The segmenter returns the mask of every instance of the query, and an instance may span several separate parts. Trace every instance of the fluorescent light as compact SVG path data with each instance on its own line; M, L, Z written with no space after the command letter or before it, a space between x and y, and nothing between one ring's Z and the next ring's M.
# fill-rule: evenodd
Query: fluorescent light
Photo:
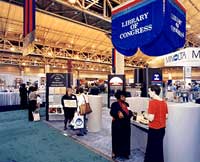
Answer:
M190 24L186 24L186 28L189 29L191 28L191 25Z
M12 47L9 49L14 52L16 50L14 49L16 48Z
M70 2L68 3L75 4L76 2L76 0L67 0Z

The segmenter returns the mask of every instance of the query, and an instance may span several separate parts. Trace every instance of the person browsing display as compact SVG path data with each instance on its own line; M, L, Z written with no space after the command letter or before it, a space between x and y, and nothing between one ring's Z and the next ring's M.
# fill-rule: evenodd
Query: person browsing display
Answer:
M123 158L128 159L130 154L130 142L131 130L130 119L133 115L132 111L128 109L129 106L127 102L125 102L125 99L126 93L122 91L117 91L115 94L115 96L117 100L117 102L114 102L111 106L110 115L113 117L111 130L112 132L112 158L114 159L118 157L122 157Z
M167 103L161 98L159 96L161 90L159 86L157 85L153 85L149 88L148 92L151 99L149 102L148 111L148 113L144 113L145 118L149 120L149 124L148 137L146 151L145 155L144 162L164 162L163 149L163 140L165 133L166 121L168 117L168 110Z

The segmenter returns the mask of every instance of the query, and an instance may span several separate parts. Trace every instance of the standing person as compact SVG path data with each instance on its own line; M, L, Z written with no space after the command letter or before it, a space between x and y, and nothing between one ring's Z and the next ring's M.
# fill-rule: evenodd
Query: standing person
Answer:
M36 110L37 106L37 88L32 86L32 87L29 88L30 91L29 96L29 107L28 111L29 121L33 121L34 120L33 115L32 113Z
M149 89L149 94L151 98L151 99L149 102L148 113L145 113L144 115L149 121L149 125L148 138L144 162L164 162L163 149L163 140L165 133L166 121L168 114L168 110L166 102L161 98L159 96L161 90L159 86L157 85L152 85Z
M68 129L67 128L67 123L69 123L69 125L72 120L74 116L74 114L77 109L77 99L75 95L73 94L72 93L72 88L67 88L66 93L62 98L61 101L64 111L64 117L65 115L64 124L64 130ZM67 101L74 100L76 103L76 105L69 105L65 104L65 99L67 104Z
M112 158L120 157L124 158L129 159L130 151L130 140L131 132L130 119L133 115L132 111L128 109L129 106L127 102L125 102L125 97L126 93L122 91L117 91L115 94L115 96L117 100L117 102L112 103L111 108L110 115L111 115L113 119L112 120Z
M28 99L26 86L23 82L23 84L21 84L19 89L20 95L20 103L21 109L25 109L27 105L27 100L28 102L27 98Z
M98 87L93 83L91 83L91 86L89 90L89 94L92 95L98 95L100 91Z
M78 105L77 112L80 113L80 106L83 104L88 103L88 99L86 95L84 93L84 89L81 87L79 87L78 92L79 96L78 94ZM77 136L85 136L83 135L87 134L87 126L86 122L87 122L86 114L82 116L84 116L84 128L80 128L79 131L79 133L77 133Z

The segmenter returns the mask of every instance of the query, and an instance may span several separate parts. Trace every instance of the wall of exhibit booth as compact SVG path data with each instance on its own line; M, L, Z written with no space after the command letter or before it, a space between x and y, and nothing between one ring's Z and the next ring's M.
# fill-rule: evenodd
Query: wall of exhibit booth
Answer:
M0 82L5 81L6 86L7 85L13 85L16 81L16 79L22 79L25 84L28 81L33 82L38 80L39 84L45 79L45 72L44 68L40 67L33 67L35 66L29 67L23 67L12 65L0 65L0 72L1 70L0 77ZM73 79L86 79L92 80L93 77L95 81L96 80L98 79L102 80L107 80L108 76L108 74L112 74L108 71L100 71L102 72L90 70L86 71L78 70L74 70L72 71L73 75ZM164 67L160 69L162 69L163 81L172 80L183 80L184 78L183 67ZM194 80L200 80L200 67L192 67L191 79ZM127 83L132 82L134 79L134 68L129 70L125 70L126 80ZM51 68L49 72L52 73L64 73L68 71L65 69Z

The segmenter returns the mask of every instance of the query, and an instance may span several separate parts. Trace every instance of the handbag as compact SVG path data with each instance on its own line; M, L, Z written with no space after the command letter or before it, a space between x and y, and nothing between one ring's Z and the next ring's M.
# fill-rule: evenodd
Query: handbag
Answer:
M32 112L33 116L33 120L35 121L39 121L40 119L40 115L38 111L36 112Z
M75 127L73 128L76 129L84 128L84 116L80 115L77 113L75 113L74 117L71 123L69 124L71 124Z
M87 103L85 98L83 94L83 97L85 101L85 103L81 105L80 106L80 115L83 115L88 114L92 112L92 110L89 103Z

